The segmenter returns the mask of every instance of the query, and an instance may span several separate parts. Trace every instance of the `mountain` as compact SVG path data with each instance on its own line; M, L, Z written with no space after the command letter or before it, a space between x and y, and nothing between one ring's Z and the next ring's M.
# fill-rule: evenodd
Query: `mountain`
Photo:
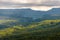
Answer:
M52 9L46 12L48 13L42 17L44 18L47 19L60 19L60 11L59 13L60 8L54 8Z
M59 12L60 8L54 8L48 11L38 11L30 9L0 9L0 40L41 40L39 39L44 40L46 39L47 40L55 39L53 40L58 39L60 38L60 10Z
M27 17L35 19L40 18L44 18L45 16L48 17L48 16L51 17L57 17L58 18L59 19L60 19L59 17L60 17L60 11L59 12L60 8L54 8L48 11L38 11L30 9L0 9L0 17L3 16L3 17L12 18L16 18Z
M13 17L18 17L16 18L21 17L29 17L36 18L40 18L40 16L41 16L46 12L42 11L35 11L31 9L0 9L0 16L4 16Z

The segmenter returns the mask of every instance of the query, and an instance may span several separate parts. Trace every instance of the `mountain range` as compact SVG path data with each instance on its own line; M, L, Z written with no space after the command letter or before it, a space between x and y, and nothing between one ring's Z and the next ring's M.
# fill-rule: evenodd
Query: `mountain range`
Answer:
M26 17L36 19L41 18L54 18L54 16L56 20L56 16L59 20L60 18L59 19L60 15L60 8L54 8L48 11L38 11L30 9L0 9L0 16L4 17L5 19L5 17L8 18L17 18ZM48 17L48 16L49 16L50 17Z

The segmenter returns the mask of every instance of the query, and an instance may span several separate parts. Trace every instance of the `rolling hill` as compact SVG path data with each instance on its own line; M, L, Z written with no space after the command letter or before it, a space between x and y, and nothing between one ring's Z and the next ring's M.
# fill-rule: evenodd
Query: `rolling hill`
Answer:
M59 36L60 38L60 20L44 20L46 21L39 22L29 25L25 27L21 25L17 26L19 25L14 26L10 28L7 28L3 30L0 30L0 36L1 34L0 39L2 39L15 40L38 40L39 39L43 40L47 40L50 39L48 40L54 39L58 39ZM43 39L43 38L44 38L45 39Z

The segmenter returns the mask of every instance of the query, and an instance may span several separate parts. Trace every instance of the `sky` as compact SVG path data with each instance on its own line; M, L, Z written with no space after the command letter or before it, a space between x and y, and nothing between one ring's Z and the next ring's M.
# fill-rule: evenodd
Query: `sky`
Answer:
M32 10L36 10L47 11L53 8L60 8L60 0L0 0L0 9L13 9L26 8L31 8Z

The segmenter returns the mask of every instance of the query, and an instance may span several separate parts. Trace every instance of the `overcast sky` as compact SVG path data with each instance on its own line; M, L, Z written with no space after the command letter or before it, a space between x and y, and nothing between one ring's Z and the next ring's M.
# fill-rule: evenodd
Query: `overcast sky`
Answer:
M0 0L0 9L6 9L11 8L9 9L21 8L30 8L34 10L41 10L45 11L49 10L53 8L60 8L60 0Z

